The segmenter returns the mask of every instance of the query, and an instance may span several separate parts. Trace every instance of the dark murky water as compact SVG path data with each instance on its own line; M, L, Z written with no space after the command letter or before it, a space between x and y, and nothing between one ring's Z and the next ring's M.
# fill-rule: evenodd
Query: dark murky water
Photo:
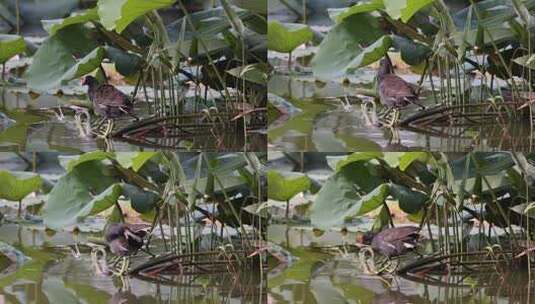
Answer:
M317 84L308 76L298 76L292 77L277 75L270 80L269 89L271 93L284 97L291 103L292 113L271 121L268 130L268 141L272 149L288 151L318 151L341 152L381 150L386 151L396 151L425 150L446 152L511 150L522 151L532 151L535 147L535 137L528 121L517 121L501 124L492 119L488 124L473 126L459 126L427 127L419 129L396 128L392 129L371 125L364 116L360 102L354 103L350 106L342 105L343 96L354 96L359 87L369 87L369 85L354 85L342 86L336 83ZM403 111L415 111L414 107Z
M332 255L311 248L337 245L353 240L355 235L351 232L344 235L336 232L328 232L320 236L315 235L311 228L291 227L288 231L285 225L271 225L269 229L269 239L288 249L294 258L290 265L272 271L269 276L268 297L272 303L374 303L379 304L398 303L532 303L535 299L535 282L529 279L528 269L506 273L493 271L485 273L470 273L443 275L428 275L420 277L380 276L365 273L362 269L357 257L339 252Z
M80 130L88 130L83 123L77 123L74 117L74 111L70 110L59 111L59 106L66 106L70 104L82 104L88 102L84 96L59 96L41 95L35 98L25 93L14 93L0 88L0 112L6 115L0 123L0 149L6 151L37 151L84 152L96 150L135 151L146 149L171 149L188 151L192 150L225 151L247 150L254 151L265 151L266 134L251 132L245 140L243 132L229 131L217 136L210 132L184 137L167 138L163 136L131 140L110 139L106 140L85 134ZM148 113L148 105L141 103L136 103L136 113ZM128 124L130 120L117 120L116 125L119 128Z
M170 285L131 277L118 278L97 273L93 264L88 248L80 245L80 256L75 255L75 239L71 233L63 232L51 234L38 227L13 224L3 224L0 228L0 241L15 247L30 259L14 271L4 271L0 273L0 303L166 303L257 303L262 289L257 286L237 283L230 275L184 277ZM75 238L80 243L85 243L90 236L98 236L95 234L81 233ZM258 283L257 278L251 278L249 282Z

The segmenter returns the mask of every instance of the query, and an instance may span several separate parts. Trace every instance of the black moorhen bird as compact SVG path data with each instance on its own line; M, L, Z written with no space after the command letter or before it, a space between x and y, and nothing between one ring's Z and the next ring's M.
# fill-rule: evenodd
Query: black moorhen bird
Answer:
M137 119L137 118L133 113L133 102L127 95L120 91L112 85L108 84L100 84L96 78L92 76L86 76L81 85L88 85L88 96L92 103L93 103L94 111L108 121L106 130L102 136L105 137L109 136L113 129L113 119L126 115L129 115Z
M105 238L110 248L110 250L114 255L122 257L135 254L144 244L144 239L147 235L151 225L141 224L133 224L115 223L117 224L112 224L106 229Z
M382 117L386 117L393 109L394 113L394 117L388 125L390 126L394 126L399 118L399 109L405 107L411 103L415 104L425 109L425 107L418 103L418 96L414 89L404 80L400 76L395 75L392 63L387 53L384 58L380 61L380 65L377 76L378 82L378 91L381 103L389 108L387 112Z
M402 255L406 253L410 250L416 247L417 242L420 237L420 227L410 226L403 227L387 228L378 233L368 232L357 236L357 242L367 245L371 245L372 249L387 257L392 257Z

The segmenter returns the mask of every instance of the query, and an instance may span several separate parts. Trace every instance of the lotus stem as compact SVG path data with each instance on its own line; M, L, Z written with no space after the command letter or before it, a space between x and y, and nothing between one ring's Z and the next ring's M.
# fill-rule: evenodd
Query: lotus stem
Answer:
M289 220L289 209L290 203L288 199L286 202L286 222L290 221Z
M22 205L22 200L19 200L18 212L17 217L19 218L21 217Z
M288 72L289 72L291 76L292 72L292 52L289 52L288 68Z
M16 14L16 32L18 36L20 33L20 3L19 5L20 0L16 0L15 4Z
M303 13L302 17L303 21L303 24L306 24L307 22L307 4L306 0L303 0L303 5L302 10L303 10L302 14Z

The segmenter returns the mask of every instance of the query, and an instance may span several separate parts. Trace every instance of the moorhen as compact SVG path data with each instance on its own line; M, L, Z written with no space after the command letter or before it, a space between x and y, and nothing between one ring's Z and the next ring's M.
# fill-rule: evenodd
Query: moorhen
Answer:
M105 238L109 246L112 253L117 256L123 257L135 254L144 244L144 238L147 236L150 225L142 224L132 224L116 223L111 225L106 229Z
M387 228L378 233L368 232L357 236L357 242L366 245L371 245L372 249L387 257L392 257L402 255L406 253L410 250L416 247L417 242L420 237L420 227L410 226L403 227Z
M418 102L418 95L413 88L404 80L400 77L394 74L394 71L392 63L387 53L384 58L380 61L380 65L377 76L378 84L378 91L381 103L390 109L382 116L386 117L393 109L394 113L393 120L387 125L391 127L394 126L399 118L399 109L404 107L412 103L417 105L424 109L426 108Z
M105 84L100 84L96 78L92 76L86 76L81 85L88 85L88 96L93 105L95 112L108 121L106 130L102 136L107 138L113 129L113 119L126 115L129 115L137 119L137 118L133 113L133 102L127 95L117 89L113 85Z

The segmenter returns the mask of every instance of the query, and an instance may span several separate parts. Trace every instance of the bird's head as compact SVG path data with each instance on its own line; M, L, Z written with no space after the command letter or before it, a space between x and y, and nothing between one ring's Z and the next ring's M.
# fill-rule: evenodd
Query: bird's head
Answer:
M365 232L362 232L358 231L356 237L356 241L357 245L370 245L372 241L375 234L373 232L369 231Z
M97 79L94 77L89 75L84 78L83 77L82 84L83 86L88 85L86 86L91 86L98 83Z
M106 241L111 242L120 238L125 238L125 225L123 224L111 224L107 229L105 235Z

